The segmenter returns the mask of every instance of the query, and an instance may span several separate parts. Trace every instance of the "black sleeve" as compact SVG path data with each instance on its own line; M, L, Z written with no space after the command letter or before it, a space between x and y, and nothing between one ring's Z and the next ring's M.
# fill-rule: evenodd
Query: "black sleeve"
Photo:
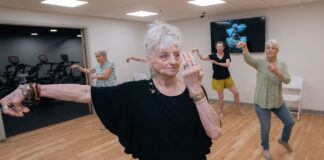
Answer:
M226 54L226 59L229 59L231 61L230 53L226 53L225 56Z
M215 60L215 59L214 55L216 55L212 53L208 55L208 56L210 60Z
M208 94L207 93L204 86L201 86L204 93L206 97L208 102L209 102Z
M118 136L120 143L126 148L125 153L131 149L130 142L132 134L132 126L131 103L132 105L129 94L131 87L126 83L120 85L112 87L92 87L91 90L92 103L97 114L103 124L109 131Z

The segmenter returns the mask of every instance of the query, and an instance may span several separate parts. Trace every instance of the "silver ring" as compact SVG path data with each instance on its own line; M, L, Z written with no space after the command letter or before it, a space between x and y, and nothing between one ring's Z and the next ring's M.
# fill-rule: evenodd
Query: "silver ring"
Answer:
M183 64L183 68L186 69L189 67L186 63L184 66Z

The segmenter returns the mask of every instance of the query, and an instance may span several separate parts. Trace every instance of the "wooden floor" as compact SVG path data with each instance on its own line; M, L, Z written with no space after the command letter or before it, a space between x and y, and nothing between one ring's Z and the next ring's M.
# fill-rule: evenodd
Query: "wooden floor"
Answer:
M98 118L94 115L90 115L78 119L44 128L12 137L8 138L5 142L0 143L0 160L7 160L13 159L18 160L49 160L53 159L58 160L113 160L130 160L131 156L123 154L123 150L116 137L103 128ZM244 110L248 113L244 116L239 115L235 109L227 106L225 112L225 118L223 118L223 130L222 135L219 140L215 141L211 149L212 151L208 156L208 160L247 160L262 159L262 150L260 144L259 124L252 106L244 106ZM281 136L282 125L278 118L272 116L272 122L270 142L270 149L275 160L319 160L324 159L324 116L307 114L303 114L300 121L296 122L290 143L295 151L291 154L286 153L282 146L277 143L277 139Z

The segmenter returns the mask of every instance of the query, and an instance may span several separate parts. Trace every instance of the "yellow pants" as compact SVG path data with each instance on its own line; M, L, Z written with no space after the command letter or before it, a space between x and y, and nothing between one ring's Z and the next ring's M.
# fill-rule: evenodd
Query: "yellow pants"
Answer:
M228 78L220 80L212 79L212 88L217 91L220 92L221 92L225 89L223 88L230 88L234 86L235 86L235 84L231 77L228 77Z

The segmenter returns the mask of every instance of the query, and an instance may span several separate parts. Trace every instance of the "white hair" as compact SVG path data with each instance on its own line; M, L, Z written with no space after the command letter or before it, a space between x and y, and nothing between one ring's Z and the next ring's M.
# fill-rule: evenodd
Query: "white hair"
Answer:
M181 48L183 37L182 39L182 34L180 30L176 27L171 25L164 22L158 21L157 20L150 24L148 26L148 30L146 34L145 39L146 55L149 57L153 51L159 49L157 50L168 48L174 46L178 48Z
M265 45L266 47L270 45L274 46L275 48L279 49L279 45L278 41L277 41L274 39L269 39L266 43Z
M107 52L104 50L99 50L95 52L96 57L98 55L102 55L106 57L107 57Z

